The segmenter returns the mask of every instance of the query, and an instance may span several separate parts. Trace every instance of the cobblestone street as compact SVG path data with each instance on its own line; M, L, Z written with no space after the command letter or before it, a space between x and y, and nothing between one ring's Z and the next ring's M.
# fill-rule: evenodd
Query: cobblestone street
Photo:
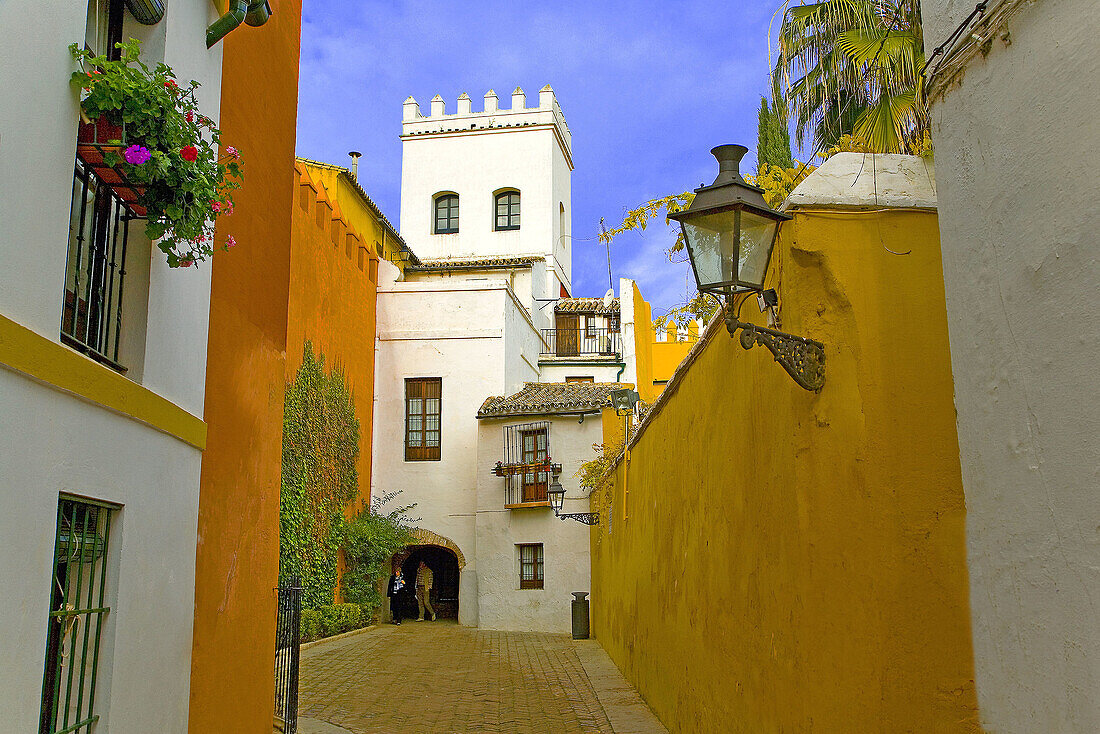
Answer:
M482 631L442 621L386 626L304 650L301 663L299 721L302 734L389 732L395 734L425 734L470 732L579 734L583 733L630 734L662 734L666 732L595 641L574 641L565 636L530 633Z

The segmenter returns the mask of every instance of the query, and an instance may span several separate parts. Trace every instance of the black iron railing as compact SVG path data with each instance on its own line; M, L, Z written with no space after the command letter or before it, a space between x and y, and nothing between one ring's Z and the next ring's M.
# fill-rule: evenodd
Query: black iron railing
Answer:
M63 342L120 371L126 370L118 361L120 344L129 226L134 216L123 201L86 165L78 159L75 170L61 332Z
M575 329L542 329L543 343L542 354L562 357L579 356L605 356L618 357L621 352L621 335L619 331L613 331L605 328L588 329L582 327Z
M278 607L276 633L275 682L275 716L282 722L284 734L297 734L300 646L301 593L302 589L300 579L291 578L278 588Z

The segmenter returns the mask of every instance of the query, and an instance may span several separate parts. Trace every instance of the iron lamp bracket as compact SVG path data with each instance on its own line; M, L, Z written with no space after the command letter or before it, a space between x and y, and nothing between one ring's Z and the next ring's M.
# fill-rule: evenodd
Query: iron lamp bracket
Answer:
M825 383L825 360L824 345L820 342L765 327L739 321L731 309L727 309L726 325L731 337L738 336L736 332L740 329L739 339L742 347L747 350L759 344L765 346L772 354L774 358L800 387L811 392L820 392Z
M598 525L599 523L599 513L589 512L585 513L566 513L556 514L559 519L564 520L568 518L589 526Z

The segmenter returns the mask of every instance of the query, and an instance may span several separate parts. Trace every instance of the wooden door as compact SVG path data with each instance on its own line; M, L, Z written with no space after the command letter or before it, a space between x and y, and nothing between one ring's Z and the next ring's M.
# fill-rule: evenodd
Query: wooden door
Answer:
M557 356L577 356L579 352L580 335L578 318L577 314L556 314L555 320L556 342L556 348L555 352Z

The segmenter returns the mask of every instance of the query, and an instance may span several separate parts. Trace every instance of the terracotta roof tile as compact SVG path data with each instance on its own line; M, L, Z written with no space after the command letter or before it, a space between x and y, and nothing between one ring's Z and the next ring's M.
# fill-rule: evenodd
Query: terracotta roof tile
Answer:
M439 259L422 259L419 265L408 268L412 271L444 271L452 269L483 269L525 268L530 267L532 263L544 260L542 256L521 256L518 257L449 258Z
M595 412L608 405L610 391L628 387L620 383L526 383L521 391L510 396L491 396L485 400L477 414L478 419L525 415L549 415L561 413Z
M603 315L617 315L620 310L620 303L618 298L613 299L607 307L604 306L602 298L562 298L557 303L555 311L561 313L593 313Z

